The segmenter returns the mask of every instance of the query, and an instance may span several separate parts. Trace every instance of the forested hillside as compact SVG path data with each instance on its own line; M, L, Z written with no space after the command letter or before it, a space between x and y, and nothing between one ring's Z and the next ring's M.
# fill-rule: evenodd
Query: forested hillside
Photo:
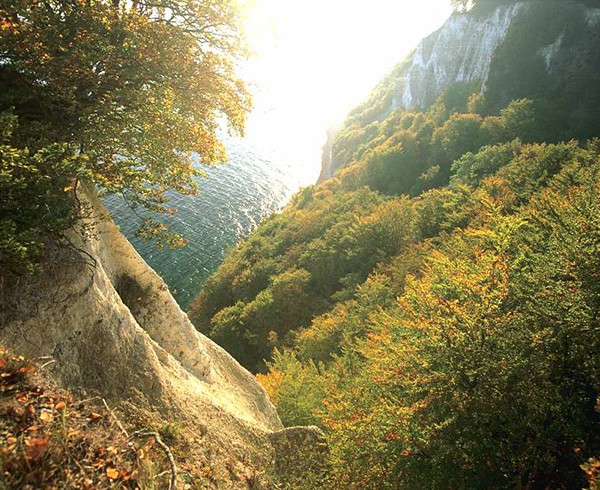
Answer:
M543 53L527 50L527 37L545 36L556 27L554 16L565 20L564 31L576 37L582 4L573 2L558 12L532 1L529 9L510 30L506 41L498 50L485 94L467 84L452 86L422 111L401 109L385 115L387 78L349 117L333 146L340 169L334 178L300 192L283 212L272 216L230 254L197 299L190 315L197 326L255 372L269 393L286 425L317 424L326 430L331 449L331 480L316 487L371 489L424 488L581 488L598 478L600 446L600 182L600 104L596 82L600 66L584 56L561 75L543 69ZM524 75L534 58L541 62L546 82Z

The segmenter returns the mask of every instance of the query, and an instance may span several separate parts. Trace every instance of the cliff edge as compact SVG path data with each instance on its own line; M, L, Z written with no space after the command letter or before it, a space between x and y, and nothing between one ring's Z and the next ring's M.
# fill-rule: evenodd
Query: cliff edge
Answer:
M202 439L203 453L211 460L227 459L231 478L218 484L219 488L248 488L239 474L247 474L249 467L259 472L272 465L274 454L268 435L283 428L275 409L254 377L221 348L196 331L173 298L164 282L143 260L119 231L94 191L86 188L79 194L88 216L77 230L71 230L65 240L50 245L39 274L15 278L0 274L0 344L32 359L47 356L54 362L49 367L52 376L67 388L100 395L116 405L128 401L155 411L167 420L175 420Z

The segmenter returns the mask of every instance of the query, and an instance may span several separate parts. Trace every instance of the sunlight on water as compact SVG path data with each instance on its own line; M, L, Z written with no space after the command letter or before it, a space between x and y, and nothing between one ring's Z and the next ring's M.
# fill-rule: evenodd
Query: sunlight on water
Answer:
M276 144L265 141L264 125L260 129L252 127L251 120L247 138L223 137L228 151L229 163L215 167L204 167L209 178L200 180L200 194L196 196L172 195L171 204L178 209L178 213L165 219L178 232L183 233L190 243L187 247L173 250L159 248L134 237L139 221L123 201L116 196L109 196L105 201L121 230L151 267L162 276L182 308L187 309L206 279L222 261L225 251L247 235L260 223L261 219L282 208L298 189L316 182L320 169L320 143L314 142L310 150L306 145L298 152L287 150L287 154Z
M281 208L298 189L316 182L320 171L321 150L328 127L339 122L345 113L365 96L370 88L425 35L439 25L450 14L449 0L424 0L406 5L392 0L376 0L368 5L364 2L350 3L339 0L312 0L306 5L288 0L246 0L255 6L246 26L250 43L257 56L244 62L239 68L254 97L255 109L250 116L245 139L223 136L229 155L227 165L206 169L209 178L200 182L200 196L173 196L171 204L180 211L164 220L189 239L190 245L179 250L159 250L153 245L136 239L134 234L140 222L121 200L113 195L105 200L122 231L146 261L163 277L181 306L186 310L206 279L221 263L225 251L250 233L264 217Z

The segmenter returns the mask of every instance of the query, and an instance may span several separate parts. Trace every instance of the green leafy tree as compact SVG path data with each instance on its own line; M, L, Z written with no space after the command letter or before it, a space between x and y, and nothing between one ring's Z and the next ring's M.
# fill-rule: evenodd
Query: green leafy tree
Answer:
M189 0L139 1L99 0L54 0L39 2L19 0L0 5L0 110L17 117L9 145L34 155L54 144L68 145L72 152L82 156L86 178L105 191L121 193L133 206L141 204L152 212L172 212L166 204L166 192L195 193L195 177L200 173L193 156L207 164L225 160L225 150L215 134L223 116L234 131L242 131L249 98L242 84L234 74L234 62L243 52L236 8L230 0L203 2ZM145 237L157 236L159 244L179 244L182 240L167 232L148 214L140 232ZM67 186L49 170L44 176L55 194ZM80 177L78 171L65 175L62 168L61 175L70 179L70 186L76 187ZM70 214L77 216L77 205L71 205ZM31 194L30 199L40 199L40 194ZM51 168L50 161L39 170Z
M475 187L479 186L484 178L496 172L497 170L511 162L521 151L522 145L518 139L508 143L499 145L486 146L482 148L476 153L469 152L464 154L458 159L454 161L451 168L452 172L451 182L454 186L460 183Z
M6 145L0 146L0 265L11 271L19 273L36 271L36 260L43 247L40 237L54 237L75 224L76 218L73 209L76 198L74 194L73 176L85 176L87 160L84 156L75 154L68 145L53 144L42 148L32 154L28 149L19 149Z
M535 140L536 124L534 101L527 99L519 99L510 102L507 106L500 111L499 121L504 133L503 137L508 140L515 138L519 138L528 142Z
M286 427L308 425L317 425L321 423L317 413L323 410L323 404L325 384L325 380L321 375L318 367L314 362L302 363L292 351L286 350L281 351L275 350L272 360L268 364L269 370L267 374L257 374L257 379L265 388L276 407L283 423Z

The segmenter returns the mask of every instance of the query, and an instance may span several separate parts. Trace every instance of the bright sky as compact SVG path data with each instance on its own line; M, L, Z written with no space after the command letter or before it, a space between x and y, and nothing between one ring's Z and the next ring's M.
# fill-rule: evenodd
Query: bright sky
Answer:
M350 109L360 102L384 75L410 52L421 39L439 27L451 15L450 0L239 0L248 4L247 38L256 55L245 65L242 76L252 82L256 109L249 122L248 135L256 137L263 133L270 138L277 138L282 145L297 144L301 141L322 143L327 127L343 119Z

